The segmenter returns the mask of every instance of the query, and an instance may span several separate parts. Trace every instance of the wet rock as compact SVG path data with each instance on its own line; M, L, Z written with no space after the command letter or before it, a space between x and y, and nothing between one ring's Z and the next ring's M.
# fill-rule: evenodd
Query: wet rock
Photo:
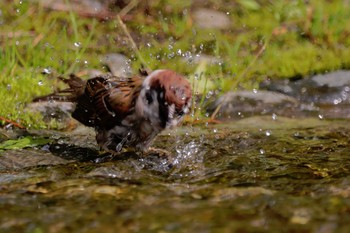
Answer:
M264 82L260 85L262 89L264 89L281 93L291 96L297 99L301 102L309 106L314 106L311 111L317 110L321 116L332 118L350 118L350 71L341 70L339 71L331 72L326 74L316 75L309 78L301 79L295 81L293 80L269 80ZM309 109L303 109L307 111Z
M107 54L102 60L102 62L106 64L110 70L112 74L116 76L123 77L130 76L132 72L131 68L129 64L129 59L125 56L121 54L111 53L113 54Z
M323 86L325 85L329 87L339 87L350 86L350 71L342 70L338 70L340 71L331 72L326 74L316 75L312 77L311 76L311 80L315 82L318 86Z
M310 102L314 103L318 105L327 104L350 104L350 71L337 71L326 74L318 75L307 78L294 81L292 80L286 80L266 81L261 84L261 88L266 89L271 91L275 91L290 95L304 102Z
M272 114L282 115L286 116L291 116L291 114L297 114L297 109L299 109L300 105L299 101L292 97L280 93L268 91L241 91L237 92L229 92L225 94L208 107L208 113L213 113L217 109L219 109L217 116L219 118L234 118L246 116Z
M21 169L29 167L34 167L42 165L51 165L64 164L70 162L54 155L45 150L37 149L26 149L24 150L12 150L1 152L0 166L0 170L12 170Z
M56 120L58 129L59 128L65 128L72 120L71 114L74 110L75 106L75 104L69 102L47 101L39 101L41 102L36 102L28 103L25 111L36 113L40 113L43 117L43 120L48 123L50 123L53 119Z
M202 8L198 8L200 9L196 9L193 13L193 18L196 26L200 28L209 29L227 29L231 26L231 22L229 17L225 13L210 9Z
M10 129L6 129L0 128L0 142L10 139L15 139L23 136L27 136L28 135L28 131L25 129L14 128Z

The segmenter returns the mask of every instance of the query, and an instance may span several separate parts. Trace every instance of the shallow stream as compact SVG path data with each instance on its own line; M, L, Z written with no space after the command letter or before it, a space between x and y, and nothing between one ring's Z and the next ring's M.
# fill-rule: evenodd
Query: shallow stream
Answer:
M204 128L198 127L183 127L174 132L166 132L157 138L154 146L168 150L172 154L171 158L155 156L141 157L129 152L111 159L97 150L92 132L78 131L67 133L44 131L34 131L29 134L45 135L53 140L50 144L35 148L1 151L0 159L0 232L200 232L348 232L350 224L350 126L347 120L325 120L309 118L295 119L262 116L248 118L224 124L210 125Z

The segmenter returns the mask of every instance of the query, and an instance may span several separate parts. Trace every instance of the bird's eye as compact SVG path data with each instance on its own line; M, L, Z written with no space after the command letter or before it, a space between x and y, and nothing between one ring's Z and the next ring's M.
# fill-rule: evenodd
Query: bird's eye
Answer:
M148 103L149 104L151 104L153 102L153 98L150 92L146 92L145 96Z
M184 115L184 111L180 110L182 111L178 111L177 114L180 116Z

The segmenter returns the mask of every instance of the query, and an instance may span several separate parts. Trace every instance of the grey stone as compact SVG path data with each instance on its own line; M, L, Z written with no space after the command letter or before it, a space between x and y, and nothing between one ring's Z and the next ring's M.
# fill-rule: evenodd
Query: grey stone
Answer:
M275 92L265 91L239 91L237 92L228 92L222 96L212 104L210 106L208 109L209 113L213 113L217 109L219 109L217 117L222 118L230 118L246 116L252 115L267 114L271 114L288 115L296 110L300 105L298 100L290 96L283 94Z
M129 64L129 59L125 56L121 54L111 53L112 54L108 54L103 57L102 62L106 64L110 70L112 74L116 76L123 77L130 76L132 72L131 68Z
M311 80L315 82L318 86L338 87L350 86L350 71L342 70L338 70L340 71L336 71L324 74L316 75L312 77L311 76Z
M69 161L53 155L45 150L35 149L24 149L22 150L11 150L5 151L1 153L0 170L12 170L21 169L29 167L35 167L41 165L50 165L65 164L69 162Z
M29 112L40 113L43 117L44 121L49 122L53 119L55 119L58 123L62 123L62 127L64 127L67 122L71 119L71 114L74 110L75 106L75 104L70 102L48 101L38 101L40 102L36 102L28 103L25 109L25 111Z
M306 78L300 79L295 81L291 80L268 80L260 84L260 88L281 93L286 94L299 100L305 106L300 110L307 111L317 111L320 117L331 118L350 118L350 71L340 70L324 74L320 74Z
M209 29L227 29L231 26L231 22L229 16L225 14L225 13L210 9L203 8L199 8L193 12L193 18L196 26L200 28Z

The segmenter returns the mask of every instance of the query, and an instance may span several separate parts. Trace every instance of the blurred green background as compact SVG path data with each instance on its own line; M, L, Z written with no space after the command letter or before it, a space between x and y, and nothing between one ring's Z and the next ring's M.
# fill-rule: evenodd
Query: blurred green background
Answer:
M266 79L303 78L316 73L323 73L333 70L350 68L350 0L309 0L247 0L169 1L165 0L135 1L96 1L59 0L41 1L17 0L13 1L1 0L0 6L0 98L3 102L0 108L0 117L19 123L27 127L43 128L50 127L41 121L41 116L24 112L25 105L36 96L50 93L58 85L54 77L71 73L83 73L87 70L97 69L106 72L108 67L100 60L103 55L111 53L125 54L129 59L134 72L143 65L151 69L166 68L173 69L189 77L196 87L195 94L205 94L209 91L221 94L229 91L258 88L259 82ZM118 19L118 13L123 21L122 25Z

